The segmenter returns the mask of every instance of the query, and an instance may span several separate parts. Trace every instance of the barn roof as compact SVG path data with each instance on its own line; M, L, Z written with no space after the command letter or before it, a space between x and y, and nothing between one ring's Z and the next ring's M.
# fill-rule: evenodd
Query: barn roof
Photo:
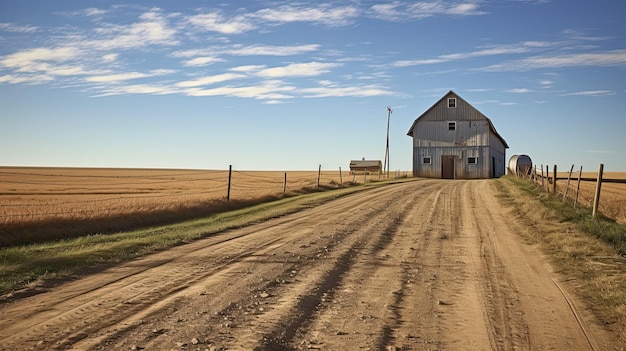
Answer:
M436 106L440 103L451 94L458 99L466 103L480 113L481 116L485 118L489 124L491 132L502 142L505 148L510 148L502 136L497 132L491 120L487 117L481 112L472 105L462 98L452 90L451 90L444 95L428 109L423 113L414 121L407 134L412 137L413 135L413 131L417 123L422 117L426 115Z

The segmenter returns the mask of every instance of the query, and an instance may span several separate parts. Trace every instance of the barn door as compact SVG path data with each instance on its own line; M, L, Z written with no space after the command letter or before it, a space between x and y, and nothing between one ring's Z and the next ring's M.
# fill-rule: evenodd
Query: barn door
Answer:
M455 156L442 155L442 174L442 179L454 179L455 177Z

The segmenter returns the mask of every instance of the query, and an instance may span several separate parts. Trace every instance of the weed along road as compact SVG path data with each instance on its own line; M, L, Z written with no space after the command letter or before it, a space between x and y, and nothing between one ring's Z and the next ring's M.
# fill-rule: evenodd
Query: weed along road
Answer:
M43 293L0 304L0 347L5 350L35 349L66 350L164 350L175 349L202 350L382 350L387 349L434 350L606 350L603 332L582 304L575 299L538 250L524 243L516 232L529 229L512 214L513 209L499 202L493 180L463 181L422 180L374 188L340 198L299 212L216 235L135 260L56 286Z

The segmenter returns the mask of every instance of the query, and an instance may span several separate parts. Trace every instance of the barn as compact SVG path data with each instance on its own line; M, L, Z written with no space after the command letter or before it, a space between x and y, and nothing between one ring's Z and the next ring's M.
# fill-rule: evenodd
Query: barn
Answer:
M351 174L366 173L380 173L382 169L382 162L379 160L365 160L364 158L361 160L351 160L349 165L350 167Z
M491 120L451 90L415 120L407 134L413 138L413 175L417 177L452 179L479 179L500 177L505 174L506 163L505 153L508 146L505 140L496 130Z

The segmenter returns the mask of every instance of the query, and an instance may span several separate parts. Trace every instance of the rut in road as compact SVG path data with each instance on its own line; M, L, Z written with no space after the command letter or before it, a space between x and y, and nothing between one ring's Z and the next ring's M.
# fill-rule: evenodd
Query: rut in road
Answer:
M31 297L0 306L0 350L32 348L56 350L165 349L226 349L233 350L372 349L439 350L491 349L496 350L559 349L586 350L584 336L540 255L517 240L515 230L523 230L523 224L512 220L497 202L491 181L455 181L424 180L372 189L277 219L226 232L112 268Z

